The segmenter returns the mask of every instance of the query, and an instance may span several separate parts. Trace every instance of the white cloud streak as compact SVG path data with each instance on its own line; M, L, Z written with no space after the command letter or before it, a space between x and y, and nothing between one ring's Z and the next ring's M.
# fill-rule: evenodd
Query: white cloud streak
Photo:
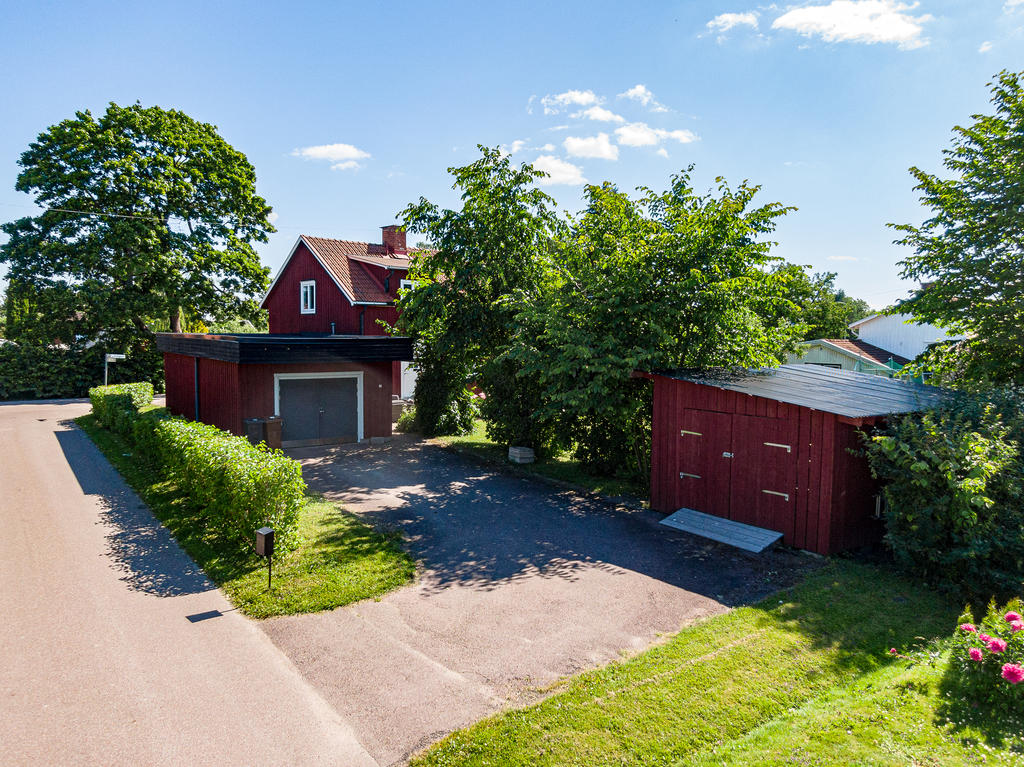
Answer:
M370 154L350 144L340 143L297 148L291 152L292 156L300 157L304 159L331 162L331 170L349 170L361 167L359 160L370 158Z
M619 157L619 148L612 143L607 133L602 132L595 136L589 137L578 137L570 136L565 139L563 144L568 155L574 157L615 160Z
M652 128L647 124L642 122L634 122L622 126L615 131L619 144L632 147L649 146L656 146L663 140L674 140L680 143L690 143L699 139L695 134L688 130L668 130Z
M985 41L981 43L978 49L978 53L985 53L992 50L993 44L989 41Z
M624 98L635 101L639 103L653 112L667 112L669 109L655 100L652 92L644 84L637 84L626 91L617 95L617 98Z
M595 121L621 123L625 123L625 118L601 106L593 106L589 108L573 114L570 117L577 118L586 118Z
M538 183L543 186L560 185L581 185L587 182L580 167L551 155L540 155L532 164L535 169L549 173L548 177L539 179Z
M560 94L546 95L541 99L544 114L549 115L557 114L569 106L579 106L586 107L600 103L600 99L590 90L578 90L572 89Z
M919 3L908 4L893 0L833 0L827 5L816 5L793 8L774 20L771 28L791 30L808 37L818 36L828 42L888 43L897 44L901 49L908 50L919 48L928 44L927 38L922 37L924 24L933 20L930 14L915 16L908 12L918 8Z
M752 12L747 12L743 13L722 13L707 22L706 26L708 30L723 33L728 31L738 26L748 26L754 29L758 29L758 21L757 14Z

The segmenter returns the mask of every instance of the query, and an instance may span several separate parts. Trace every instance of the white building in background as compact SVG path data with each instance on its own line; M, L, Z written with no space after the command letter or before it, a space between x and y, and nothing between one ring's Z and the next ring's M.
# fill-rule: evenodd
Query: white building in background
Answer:
M927 349L930 345L940 341L964 339L964 335L954 335L937 326L931 324L914 322L909 314L894 315L875 314L848 325L857 335L857 339L901 357L912 360Z

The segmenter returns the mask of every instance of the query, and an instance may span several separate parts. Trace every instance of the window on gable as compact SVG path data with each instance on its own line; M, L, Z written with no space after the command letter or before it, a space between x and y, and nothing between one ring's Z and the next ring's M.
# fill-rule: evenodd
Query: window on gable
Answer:
M404 279L400 279L400 290L412 289L416 287L416 283L414 280Z
M300 312L303 314L312 314L316 313L316 282L312 280L300 282Z

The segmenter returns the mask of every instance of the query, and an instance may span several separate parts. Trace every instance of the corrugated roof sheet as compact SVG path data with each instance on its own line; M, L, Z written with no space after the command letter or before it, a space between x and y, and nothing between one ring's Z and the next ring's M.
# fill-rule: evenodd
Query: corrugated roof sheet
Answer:
M724 370L693 370L655 371L657 375L752 395L852 418L860 418L919 411L942 403L952 396L952 392L938 387L874 375L812 365L795 364L778 367L734 371Z

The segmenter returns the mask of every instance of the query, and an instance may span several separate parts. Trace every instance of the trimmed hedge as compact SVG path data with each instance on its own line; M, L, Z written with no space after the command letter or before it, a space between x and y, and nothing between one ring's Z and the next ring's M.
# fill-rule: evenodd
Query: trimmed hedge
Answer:
M92 407L92 411L100 425L124 435L131 435L134 422L138 418L140 409L152 402L154 395L153 385L149 383L130 383L93 387L88 392Z
M152 460L193 504L203 510L210 529L218 535L251 546L255 530L265 525L275 529L275 551L288 551L298 543L298 513L305 501L305 485L299 463L288 458L280 451L267 448L265 444L254 446L245 439L206 424L169 417L162 411L139 412L139 408L153 400L152 386L146 382L92 388L90 392L94 415L101 425L129 438L138 452Z

